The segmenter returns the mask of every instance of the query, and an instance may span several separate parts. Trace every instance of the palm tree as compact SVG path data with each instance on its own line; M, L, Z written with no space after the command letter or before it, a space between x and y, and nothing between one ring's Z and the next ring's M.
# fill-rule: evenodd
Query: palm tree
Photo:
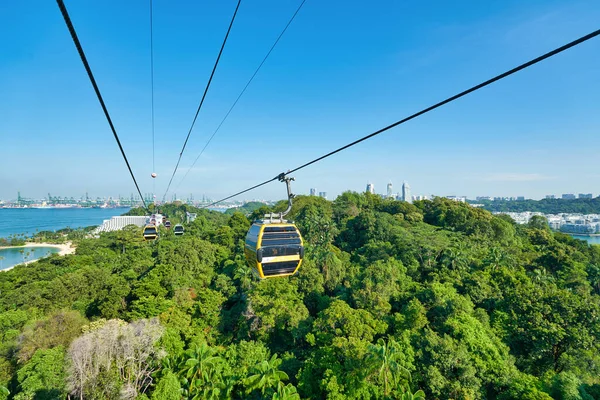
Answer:
M406 385L408 386L402 388L403 392L402 396L399 398L402 400L425 400L425 393L421 390L416 391L418 392L412 393L410 386Z
M221 382L220 367L224 360L220 357L215 355L217 350L210 347L205 343L200 346L196 346L185 353L182 364L180 367L183 385L187 386L188 394L191 398L194 392L199 390L208 383L217 384Z
M277 389L277 392L273 394L272 400L300 400L300 396L297 392L297 390L293 385L289 383L284 386L282 382L279 382Z
M384 386L384 394L387 396L390 390L390 380L392 384L396 384L403 375L410 379L410 372L404 367L397 360L400 355L400 351L398 347L398 343L391 339L390 338L387 342L380 338L376 345L370 344L368 347L367 362L371 365L372 371L377 371L377 374L380 380L383 380Z
M246 392L248 394L255 390L260 390L264 398L265 391L270 388L276 387L283 381L289 379L288 375L284 372L277 369L283 360L277 358L277 354L274 354L270 360L265 360L254 366L253 370L254 374L245 379L244 382L247 388Z
M553 275L548 273L548 272L544 267L540 267L533 270L530 274L532 280L539 283L545 283L552 282L555 280L554 279Z
M443 252L442 257L442 261L444 264L452 269L459 270L463 270L467 268L469 264L467 253L466 255L467 250L462 242L456 242L452 247L448 248Z
M240 263L236 268L234 272L234 279L239 280L242 290L246 290L250 289L252 282L252 272L250 268L246 265Z
M493 270L498 270L502 267L512 266L513 260L504 250L497 247L494 247L490 249L488 256L484 260L484 265L489 267Z

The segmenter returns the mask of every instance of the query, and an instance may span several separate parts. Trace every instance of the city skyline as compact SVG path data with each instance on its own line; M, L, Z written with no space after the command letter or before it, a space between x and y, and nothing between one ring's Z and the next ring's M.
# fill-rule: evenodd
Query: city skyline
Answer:
M388 180L384 191L377 191L377 186L370 180L366 185L366 189L350 188L332 196L330 191L312 187L305 192L292 191L296 194L322 197L333 200L345 191L364 192L372 188L372 194L377 194L386 197L391 197L405 200L404 188L406 184L408 188L408 195L411 200L428 199L436 196L457 199L480 200L516 200L567 199L591 199L596 197L595 192L549 194L536 198L521 195L511 196L502 195L498 196L484 195L469 196L436 192L428 193L420 191L413 192L407 181L403 181L400 191L394 192L393 181ZM137 193L109 195L103 194L93 195L88 192L77 195L64 195L60 194L54 195L50 193L40 196L31 196L27 193L17 192L17 196L0 197L0 202L15 202L20 194L25 199L40 201L38 200L46 200L51 196L55 198L81 200L85 199L94 200L100 199L104 200L139 199ZM216 201L216 197L201 193L196 194L192 193L178 195L174 192L167 201L190 201L204 203ZM241 196L228 201L232 203L255 201L276 201L285 197L259 197ZM144 199L151 203L152 193L144 193Z

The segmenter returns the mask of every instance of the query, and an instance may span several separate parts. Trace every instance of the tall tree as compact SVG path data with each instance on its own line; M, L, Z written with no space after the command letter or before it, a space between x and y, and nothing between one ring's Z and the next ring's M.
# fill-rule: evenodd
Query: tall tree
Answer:
M406 381L410 381L410 372L397 360L401 355L398 343L392 339L384 340L380 338L375 345L369 344L368 348L367 361L384 386L384 394L389 396L390 389L398 384L403 377Z

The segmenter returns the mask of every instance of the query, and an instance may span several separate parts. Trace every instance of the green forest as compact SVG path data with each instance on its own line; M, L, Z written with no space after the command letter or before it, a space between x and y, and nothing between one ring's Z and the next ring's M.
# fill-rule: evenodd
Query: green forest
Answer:
M489 200L475 201L469 201L473 203L483 204L483 208L489 211L496 212L524 212L528 211L548 214L571 213L594 214L600 214L600 196L592 199L551 199L533 200L513 201L501 200L493 201Z
M474 399L583 400L600 399L600 248L550 230L544 220L535 218L527 225L516 225L509 217L442 198L412 204L348 191L333 201L307 196L297 196L290 216L302 232L307 253L297 276L257 281L243 258L244 238L252 220L270 210L263 206L247 216L239 212L224 214L171 203L159 209L175 223L182 222L186 210L199 213L196 221L185 225L186 235L177 237L162 228L159 240L144 243L138 226L103 234L98 238L78 238L76 255L54 256L0 274L0 399L290 399ZM284 210L283 201L273 209Z

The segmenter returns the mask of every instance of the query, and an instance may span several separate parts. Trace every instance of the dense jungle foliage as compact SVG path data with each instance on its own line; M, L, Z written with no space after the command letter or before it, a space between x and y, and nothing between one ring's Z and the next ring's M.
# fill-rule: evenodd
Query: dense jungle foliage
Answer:
M76 255L50 258L0 274L0 398L23 399L433 399L600 399L600 248L549 230L543 219L534 218L529 225L517 226L510 218L441 198L411 204L348 191L332 202L316 197L297 197L291 215L303 233L307 254L298 276L256 282L243 257L244 237L252 219L268 210L260 207L251 216L202 211L181 238L164 229L155 243L143 242L139 228L131 227L95 238L78 240ZM160 210L179 223L187 206L169 205Z
M496 212L524 212L528 211L535 212L540 212L546 214L572 213L591 214L600 214L600 196L592 199L551 199L515 201L497 200L493 201L489 200L475 201L471 202L476 203L483 204L483 208L489 211Z

